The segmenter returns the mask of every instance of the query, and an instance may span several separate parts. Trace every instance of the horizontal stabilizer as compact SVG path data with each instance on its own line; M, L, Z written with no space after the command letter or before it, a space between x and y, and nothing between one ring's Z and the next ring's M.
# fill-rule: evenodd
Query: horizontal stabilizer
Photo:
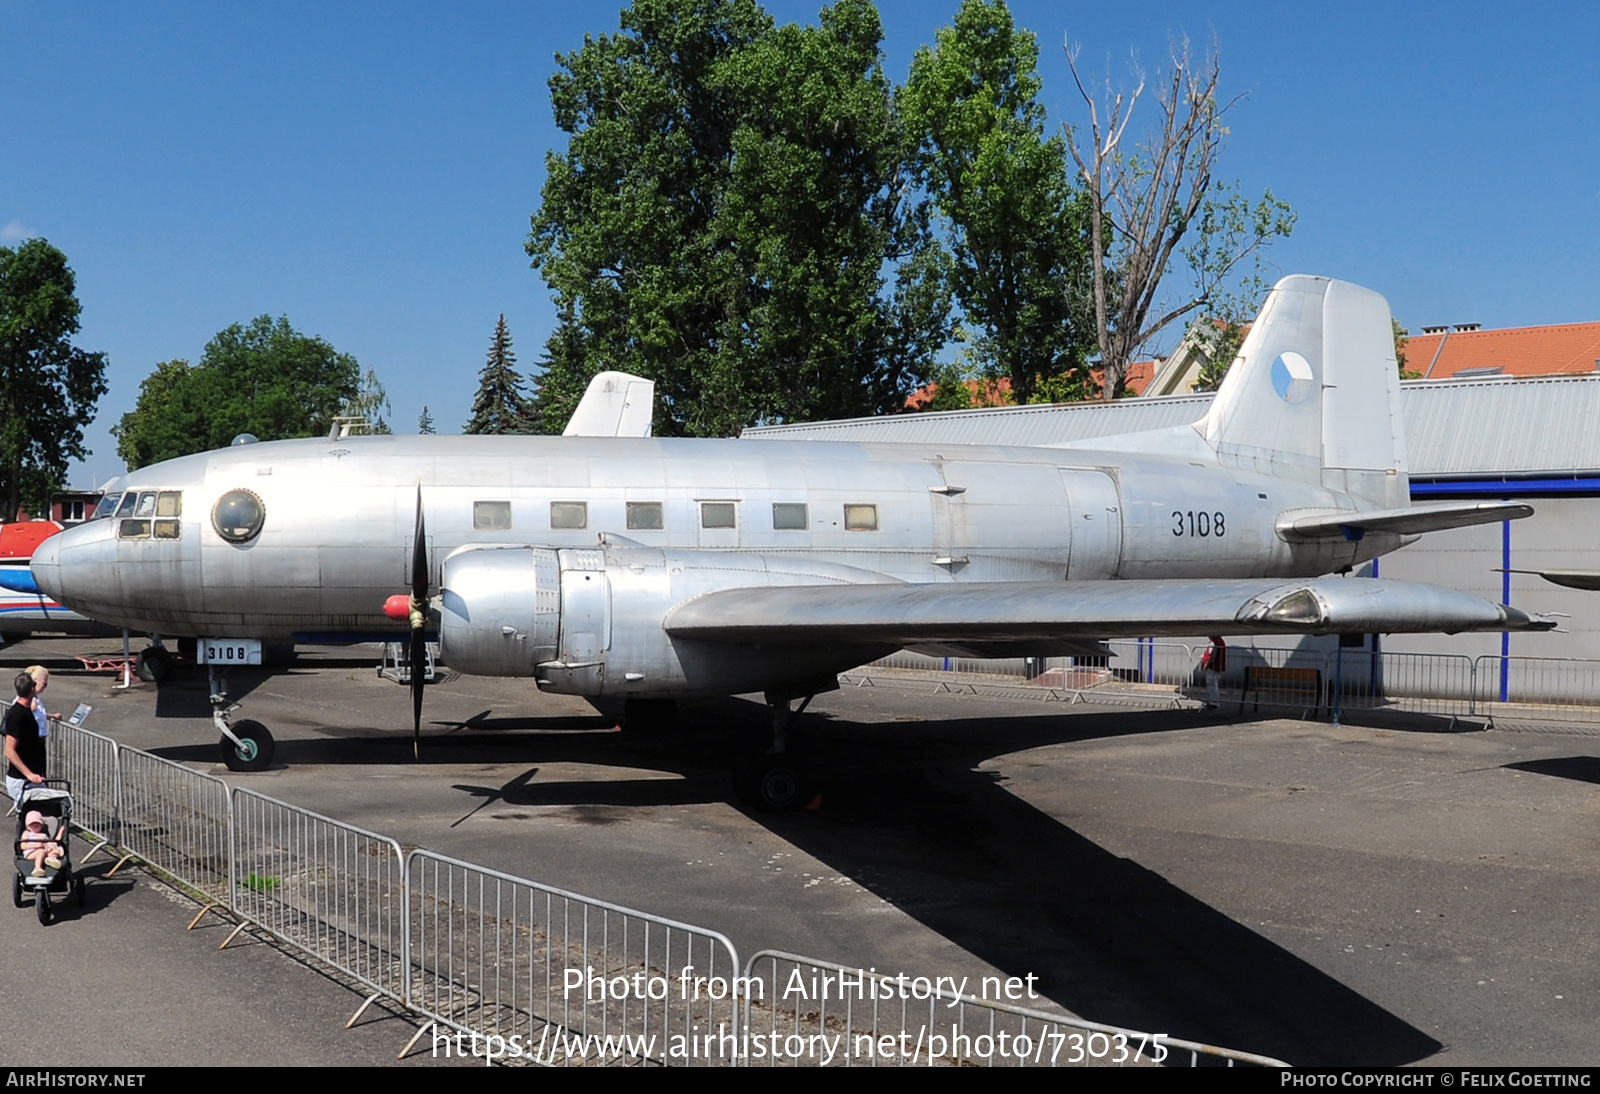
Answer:
M1516 502L1487 501L1410 507L1361 512L1332 510L1312 513L1293 511L1282 516L1277 523L1278 534L1289 542L1339 538L1358 540L1367 533L1387 533L1399 535L1413 535L1442 530L1525 518L1533 514L1532 506Z
M781 646L832 647L856 645L928 646L940 643L1002 642L1230 634L1416 633L1553 629L1555 622L1452 590L1416 583L1356 578L1323 578L1293 582L1250 579L1045 582L997 582L925 585L813 585L733 589L706 594L677 606L662 624L676 638Z
M1499 572L1534 574L1554 584L1577 589L1593 591L1600 591L1600 570L1555 569L1539 571L1512 569Z

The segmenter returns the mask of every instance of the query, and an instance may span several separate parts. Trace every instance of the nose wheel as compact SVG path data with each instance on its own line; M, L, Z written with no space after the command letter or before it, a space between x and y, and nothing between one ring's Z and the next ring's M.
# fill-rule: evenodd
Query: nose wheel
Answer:
M227 701L226 670L209 665L210 689L214 724L221 734L219 742L219 758L230 771L245 772L265 771L270 765L275 755L275 743L270 733L262 723L249 719L231 721L231 714L240 707Z

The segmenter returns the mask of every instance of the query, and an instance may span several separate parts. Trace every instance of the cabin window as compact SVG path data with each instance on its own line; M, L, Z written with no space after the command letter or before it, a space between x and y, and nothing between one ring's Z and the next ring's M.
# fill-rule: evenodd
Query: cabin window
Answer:
M807 530L809 526L807 507L806 503L773 503L773 530Z
M507 501L476 501L473 508L473 526L475 530L492 530L497 531L508 530L512 528L511 511L511 503Z
M265 518L264 506L258 496L250 490L237 489L225 493L216 503L212 512L213 527L223 539L236 544L247 543L261 532Z
M550 523L552 529L585 529L587 525L587 502L557 501L550 504Z
M664 528L663 506L662 502L627 502L626 507L626 525L629 530L660 530Z
M876 531L878 527L877 505L859 504L845 504L844 510L845 527L847 531Z
M706 529L731 529L736 527L736 502L704 502L700 503L701 517L701 528Z

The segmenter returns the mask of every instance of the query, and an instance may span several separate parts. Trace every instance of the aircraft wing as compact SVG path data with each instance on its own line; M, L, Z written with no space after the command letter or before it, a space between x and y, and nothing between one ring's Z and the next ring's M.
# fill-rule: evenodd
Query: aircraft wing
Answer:
M734 643L788 646L892 645L921 646L943 642L1006 642L1143 637L1285 633L1414 633L1553 629L1556 622L1459 592L1423 584L1359 578L1322 578L1296 581L1236 579L869 585L812 585L732 589L706 594L675 607L662 625L674 637Z
M1278 533L1288 540L1309 540L1334 538L1359 539L1367 532L1381 532L1402 535L1412 535L1452 528L1526 518L1534 513L1532 506L1516 502L1486 501L1422 506L1363 512L1332 510L1300 515L1292 511L1283 515L1277 523Z

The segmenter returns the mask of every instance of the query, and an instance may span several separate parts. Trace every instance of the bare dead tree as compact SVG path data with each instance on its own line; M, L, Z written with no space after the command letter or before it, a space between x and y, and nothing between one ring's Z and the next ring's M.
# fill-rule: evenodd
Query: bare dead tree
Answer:
M1135 106L1146 86L1144 73L1134 66L1136 85L1131 92L1118 91L1107 77L1104 103L1097 103L1078 72L1076 48L1066 48L1068 64L1089 111L1091 146L1083 147L1078 133L1068 127L1065 136L1090 202L1094 318L1104 380L1102 398L1112 399L1135 353L1154 335L1191 311L1216 305L1235 269L1278 235L1288 236L1295 218L1288 205L1268 192L1253 207L1239 192L1237 184L1213 185L1213 171L1228 131L1221 121L1243 96L1218 104L1220 67L1216 42L1198 62L1192 58L1189 40L1183 36L1170 47L1170 72L1163 74L1156 94L1160 122L1146 139L1130 151L1123 148ZM1161 285L1176 256L1183 258L1191 271L1192 292L1179 303L1160 302Z

